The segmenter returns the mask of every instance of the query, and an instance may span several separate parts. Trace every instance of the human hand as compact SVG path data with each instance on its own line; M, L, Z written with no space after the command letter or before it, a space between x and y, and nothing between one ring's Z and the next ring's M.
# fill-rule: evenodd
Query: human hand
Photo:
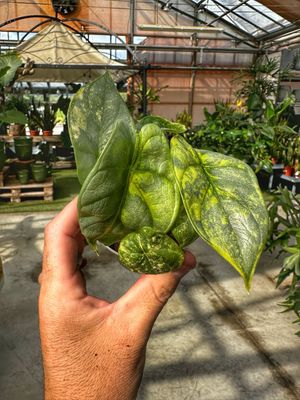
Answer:
M158 275L142 275L132 287L119 299L113 303L88 295L84 278L77 264L85 245L84 239L79 229L76 198L46 226L42 274L40 275L39 318L45 381L45 400L86 400L132 400L136 397L144 369L146 345L154 323L161 310L175 290L182 277L195 266L195 257L186 251L183 266L176 271Z

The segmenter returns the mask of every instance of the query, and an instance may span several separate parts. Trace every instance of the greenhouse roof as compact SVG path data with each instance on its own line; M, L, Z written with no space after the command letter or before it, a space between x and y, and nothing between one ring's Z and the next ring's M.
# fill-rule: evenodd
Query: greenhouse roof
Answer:
M198 9L202 9L216 17L208 25L212 25L220 19L223 19L236 27L245 31L256 37L270 33L276 30L280 30L285 27L292 24L288 21L273 11L257 1L251 0L222 0L222 2L217 0L200 0L194 1L197 5Z
M263 40L283 34L299 28L295 22L299 20L295 12L295 4L291 1L286 1L284 6L282 2L270 1L265 0L261 2L253 0L187 0L184 2L177 2L178 6L176 8L180 13L180 4L188 4L193 5L198 16L198 21L200 20L208 26L214 26L220 22L224 22L241 33L254 40ZM165 11L167 7L175 9L176 1L159 1ZM289 18L287 20L284 16Z

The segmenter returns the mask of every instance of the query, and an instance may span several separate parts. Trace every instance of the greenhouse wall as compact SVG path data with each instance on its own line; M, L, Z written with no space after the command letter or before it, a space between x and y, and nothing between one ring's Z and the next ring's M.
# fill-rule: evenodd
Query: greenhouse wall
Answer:
M158 72L149 72L148 79L149 86L156 88L167 87L160 92L160 103L149 104L148 111L156 115L164 116L171 119L175 119L177 114L185 110L192 114L193 118L193 125L194 125L204 120L204 110L205 106L211 112L214 108L214 102L217 100L234 102L234 79L237 74L230 71L196 71L194 96L191 100L192 92L190 85L192 76L192 71L177 71L173 72L167 71L160 71Z

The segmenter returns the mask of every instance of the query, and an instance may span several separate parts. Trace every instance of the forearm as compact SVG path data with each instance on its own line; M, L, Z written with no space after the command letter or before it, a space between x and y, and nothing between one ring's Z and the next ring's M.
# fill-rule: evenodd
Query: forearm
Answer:
M43 350L44 358L43 358L45 382L45 400L63 400L67 399L74 400L132 400L136 398L142 375L145 357L144 356L135 357L124 344L124 349L118 348L117 352L113 349L106 348L105 350L61 348L54 351Z

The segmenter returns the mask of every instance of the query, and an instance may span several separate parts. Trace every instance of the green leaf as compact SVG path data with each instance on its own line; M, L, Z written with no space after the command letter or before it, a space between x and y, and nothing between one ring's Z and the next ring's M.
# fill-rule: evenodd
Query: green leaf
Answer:
M6 75L5 74L9 71L10 67L11 66L5 66L7 67L0 68L0 81L2 77Z
M17 110L8 110L1 113L0 114L0 122L3 123L11 123L26 124L27 122L27 118L24 113L21 112Z
M96 164L86 179L80 192L78 205L81 231L95 249L97 240L107 245L112 244L124 237L128 233L139 229L145 226L150 226L161 232L168 232L177 217L180 203L180 196L176 183L170 154L169 143L159 128L155 125L151 124L144 127L141 132L138 141L132 136L130 128L122 122L118 122L111 134L110 139L101 153Z
M283 270L292 270L298 275L300 275L300 251L296 252L298 253L292 254L292 255L285 258L283 264Z
M171 271L180 267L184 259L184 254L181 248L168 236L157 231L150 227L144 227L138 232L133 232L126 236L121 242L118 250L120 262L128 269L135 272L153 274L163 273Z
M135 137L129 127L122 122L118 121L103 149L97 161L88 176L85 180L80 192L78 201L79 219L81 231L91 246L96 250L97 239L107 245L112 244L124 237L129 231L125 228L120 219L120 214L127 191L128 179L131 165L133 164L135 144Z
M151 226L162 232L166 233L172 226L177 216L180 203L180 197L175 178L168 141L159 127L153 124L148 124L143 127L140 133L139 138L138 147L136 151L137 157L130 174L128 191L122 212L121 219L124 225L131 230L137 230L144 226Z
M252 169L242 161L213 152L193 149L182 137L174 137L171 141L171 150L176 177L180 190L184 206L192 224L197 233L233 266L243 278L247 289L249 289L256 265L263 250L268 233L268 215L263 198Z
M68 114L68 124L71 140L74 147L76 161L79 181L82 184L96 163L99 156L105 148L110 139L117 121L123 121L130 129L131 135L135 135L135 129L133 121L125 103L118 92L114 83L108 72L99 78L78 91L72 100L69 107Z
M137 129L139 130L144 126L147 124L155 124L159 127L165 132L173 135L178 134L184 133L186 130L186 126L180 123L170 121L165 118L159 116L149 115L144 117L137 122Z
M173 227L172 228L171 235L182 248L194 242L199 236L197 232L195 230L188 217L184 207L182 203L181 204L180 210L176 220Z
M20 57L17 53L8 53L0 55L0 68L1 72L0 81L0 86L6 86L14 79L17 69L22 65L22 61ZM6 73L2 75L2 69L6 68Z

